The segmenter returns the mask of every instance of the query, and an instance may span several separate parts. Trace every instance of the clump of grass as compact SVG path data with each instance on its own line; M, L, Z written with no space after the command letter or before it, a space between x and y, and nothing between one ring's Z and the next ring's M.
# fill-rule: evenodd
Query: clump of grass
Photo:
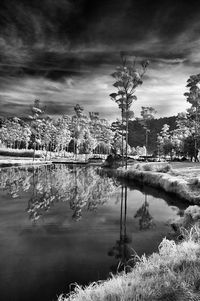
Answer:
M173 241L163 239L162 243L160 244L158 253L153 253L148 259L146 256L142 256L134 268L128 273L123 273L119 275L113 275L111 279L90 284L90 285L84 288L80 286L76 286L75 290L66 296L63 295L59 297L58 301L117 301L121 300L126 301L130 300L135 301L143 300L144 301L181 301L191 300L195 301L200 300L200 294L199 290L200 284L200 230L199 226L194 226L187 234L182 242L177 244Z

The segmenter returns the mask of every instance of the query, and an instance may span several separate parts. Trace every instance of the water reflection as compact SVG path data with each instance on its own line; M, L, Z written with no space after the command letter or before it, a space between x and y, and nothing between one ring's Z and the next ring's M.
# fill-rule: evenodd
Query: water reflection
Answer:
M76 221L80 220L84 211L95 211L100 206L106 203L110 197L117 189L117 184L111 179L98 175L94 168L82 167L67 167L63 165L57 165L55 166L47 166L21 169L19 168L11 168L2 170L0 177L0 188L5 190L12 198L20 198L24 192L31 192L31 196L28 201L27 212L31 220L35 222L39 219L57 202L61 201L68 203L72 212L72 219Z
M108 253L109 256L113 256L117 261L117 264L112 266L111 269L114 272L118 271L119 272L123 270L127 270L129 266L129 262L130 258L132 258L131 265L133 264L133 260L134 250L131 248L130 243L132 242L131 237L131 236L127 234L127 186L122 185L121 187L121 191L120 212L120 219L119 240L117 240L115 244L112 248Z
M149 203L147 199L147 195L145 192L145 200L141 207L138 209L134 217L135 218L139 218L139 229L142 230L147 230L155 226L155 223L153 222L153 218L149 211Z
M0 176L0 232L0 300L25 301L41 300L43 301L56 300L56 296L63 292L67 292L69 285L74 282L84 285L102 279L106 279L110 273L123 270L127 271L137 260L136 252L140 257L143 253L150 254L156 251L159 244L169 231L166 221L177 217L183 207L183 203L157 190L146 187L137 187L136 183L120 182L93 167L79 166L54 165L31 168L13 168L1 169ZM151 226L153 222L157 223L155 229Z
M119 238L116 242L114 246L108 251L108 255L113 257L117 260L117 264L113 265L111 268L113 272L120 271L125 270L123 271L128 271L132 267L133 267L138 259L137 253L133 250L132 242L131 233L127 234L127 213L128 207L127 190L127 186L124 184L122 184L121 189L120 213L120 221ZM149 209L148 195L144 192L144 202L140 208L136 212L133 218L139 218L139 230L147 230L155 227L154 219L152 215L150 214Z

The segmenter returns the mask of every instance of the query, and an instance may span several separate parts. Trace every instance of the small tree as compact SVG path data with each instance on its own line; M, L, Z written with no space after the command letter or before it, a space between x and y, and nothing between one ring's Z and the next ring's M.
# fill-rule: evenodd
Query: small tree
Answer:
M169 133L169 128L170 128L168 124L164 124L160 133L158 136L157 141L158 145L159 153L161 152L164 153L165 157L169 152L171 156L172 155L172 151L173 147L171 140L170 131Z

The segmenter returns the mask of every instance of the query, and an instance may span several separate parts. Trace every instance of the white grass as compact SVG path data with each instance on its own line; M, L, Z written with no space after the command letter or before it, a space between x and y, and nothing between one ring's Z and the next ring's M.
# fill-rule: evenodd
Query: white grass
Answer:
M142 300L147 301L154 301L158 300L169 301L177 301L200 300L200 293L198 289L200 286L200 245L199 243L200 231L199 227L194 226L191 230L183 242L177 245L174 241L163 239L162 243L160 244L158 253L154 253L148 258L144 255L129 274L124 273L113 277L109 280L91 284L84 288L77 285L73 293L66 296L63 295L59 297L58 301L133 301L137 301Z
M123 168L119 168L116 172L117 176L131 180L135 180L152 186L157 188L161 188L167 192L174 193L179 197L192 203L196 204L200 204L200 170L195 169L194 171L188 168L177 170L173 170L169 164L165 163L139 163L132 166L127 170Z

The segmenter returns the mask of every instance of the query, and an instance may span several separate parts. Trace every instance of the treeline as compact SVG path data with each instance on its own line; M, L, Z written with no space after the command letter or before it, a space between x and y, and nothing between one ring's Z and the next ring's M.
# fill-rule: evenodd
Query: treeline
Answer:
M64 115L56 119L51 118L45 114L45 112L39 100L35 100L30 115L24 118L13 117L1 119L0 130L0 143L3 147L15 149L27 149L50 151L58 152L61 151L66 151L78 154L102 153L107 154L112 150L119 152L121 147L120 140L120 129L113 128L106 119L100 117L98 112L90 112L88 117L85 113L83 108L79 105L74 106L74 116Z

